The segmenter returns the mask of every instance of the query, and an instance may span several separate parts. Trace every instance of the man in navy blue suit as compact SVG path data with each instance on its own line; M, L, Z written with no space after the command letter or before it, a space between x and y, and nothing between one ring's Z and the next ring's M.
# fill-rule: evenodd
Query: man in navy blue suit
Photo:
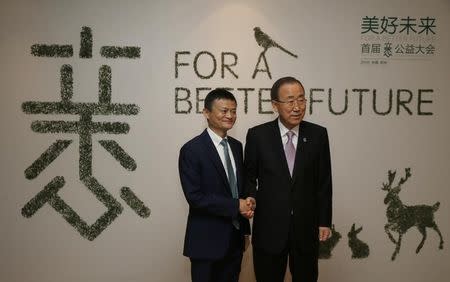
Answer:
M183 254L191 259L191 274L193 282L238 282L243 252L249 244L250 225L248 219L252 217L256 204L253 198L243 199L243 156L242 143L226 134L232 128L236 120L236 113L237 103L234 95L223 89L215 89L205 97L203 113L208 123L208 127L198 136L189 141L181 148L179 158L179 171L182 188L189 205L189 212L186 230Z

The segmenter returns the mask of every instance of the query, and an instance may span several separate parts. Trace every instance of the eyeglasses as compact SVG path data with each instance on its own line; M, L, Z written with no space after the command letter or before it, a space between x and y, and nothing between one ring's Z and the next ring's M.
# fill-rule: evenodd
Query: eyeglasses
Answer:
M295 102L297 102L299 106L303 107L304 105L305 107L307 99L302 96L295 99L290 99L286 101L277 100L273 100L278 103L284 104L289 107L292 108L294 107Z

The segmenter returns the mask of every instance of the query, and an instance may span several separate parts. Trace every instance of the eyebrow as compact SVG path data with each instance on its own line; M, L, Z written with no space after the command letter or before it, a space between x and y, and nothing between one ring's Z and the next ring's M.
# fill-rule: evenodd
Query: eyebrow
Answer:
M295 98L295 96L294 95L291 95L287 96L287 98ZM301 95L297 96L298 97L305 97L305 94L299 94Z

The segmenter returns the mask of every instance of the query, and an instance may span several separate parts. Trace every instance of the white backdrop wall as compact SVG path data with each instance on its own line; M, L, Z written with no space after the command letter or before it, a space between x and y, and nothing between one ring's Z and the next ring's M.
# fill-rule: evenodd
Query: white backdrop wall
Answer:
M177 161L179 148L188 140L202 131L206 124L200 112L208 88L229 87L238 99L238 121L229 134L244 142L247 128L276 118L267 101L270 87L278 77L293 75L304 83L309 105L305 119L326 126L329 132L332 158L334 190L334 225L342 237L332 252L332 258L320 260L320 281L449 281L449 180L450 173L449 126L450 4L448 0L418 1L354 1L18 1L1 1L0 8L1 161L0 234L0 280L5 282L102 281L190 281L189 260L181 255L188 208L179 183ZM77 115L50 114L28 115L22 103L29 101L60 102L60 68L69 64L73 71L73 102L97 103L99 98L99 68L103 65L111 66L111 103L136 104L139 108L137 115L93 116L94 122L126 122L131 127L128 134L92 134L92 174L123 209L95 235L85 235L66 221L54 207L46 202L26 218L22 210L55 176L64 176L65 184L57 193L89 226L108 210L79 179L80 133L36 133L30 127L37 120L79 120ZM439 200L440 206L433 217L443 236L444 248L439 250L439 235L427 227L427 239L419 253L414 252L422 237L414 226L404 234L399 256L390 260L396 245L389 240L384 228L387 222L382 183L387 181L389 170L397 170L396 184L406 168L410 168L412 175L403 185L399 196L405 205L433 205ZM27 180L25 172L56 140L71 140L70 145L37 176ZM100 144L98 140L114 140L136 161L136 170L125 170ZM353 259L347 235L353 223L364 228L357 236L369 246L371 254L367 258ZM31 53L34 44L72 45L73 55L68 57L36 56ZM141 48L137 58L106 58L99 53L102 46L132 46ZM139 217L120 195L122 186L129 187L151 212L149 217ZM259 63L258 59L263 49L256 42L253 31L258 26L275 41L298 57L294 57L275 47L269 48ZM92 32L92 58L80 58L80 49L87 48L80 37L83 27ZM250 250L244 254L241 281L255 281Z

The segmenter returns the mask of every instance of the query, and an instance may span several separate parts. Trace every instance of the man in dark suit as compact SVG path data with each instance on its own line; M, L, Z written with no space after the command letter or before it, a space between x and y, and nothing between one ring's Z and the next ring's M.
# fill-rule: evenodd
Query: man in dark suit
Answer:
M288 256L290 269L294 282L316 282L318 275L318 243L327 239L332 235L330 230L332 213L332 182L329 145L326 128L303 120L306 106L305 92L301 82L292 77L284 77L275 82L271 90L272 106L279 116L276 120L257 126L248 130L245 149L245 159L244 163L246 176L245 190L247 195L256 199L256 206L253 224L252 240L255 274L258 282L284 282Z
M208 127L203 133L189 141L181 148L179 158L179 171L182 188L189 205L189 209L183 254L191 259L191 274L193 282L237 282L240 271L243 251L248 246L250 230L248 218L253 217L254 201L242 199L243 191L243 156L242 143L227 135L227 131L232 128L236 120L236 99L231 93L223 89L217 89L210 92L205 99L204 115L208 123Z

